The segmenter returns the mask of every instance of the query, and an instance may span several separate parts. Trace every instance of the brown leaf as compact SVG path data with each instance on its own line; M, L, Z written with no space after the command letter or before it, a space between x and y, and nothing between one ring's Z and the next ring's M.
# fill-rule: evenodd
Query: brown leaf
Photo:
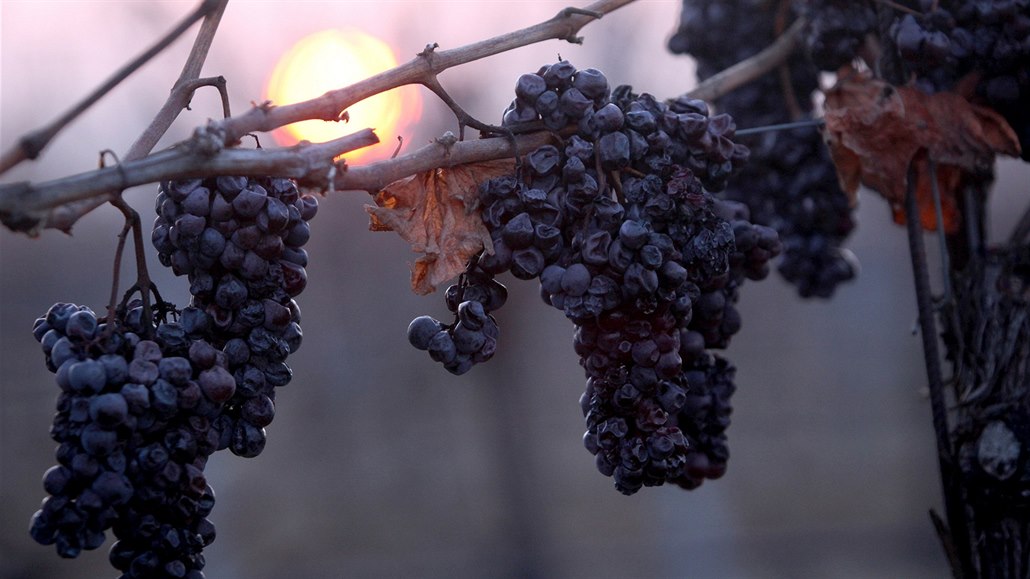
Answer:
M468 259L486 247L492 249L492 241L488 230L481 220L478 195L478 184L489 179L514 172L514 161L509 158L431 170L393 182L374 196L375 206L365 206L370 215L370 230L375 231L395 231L412 246L414 252L426 254L414 262L412 269L412 288L415 293L423 294L433 293L438 285L458 275L465 269Z
M913 87L895 87L865 74L849 71L835 87L826 92L825 109L825 137L838 172L842 188L854 198L860 183L876 191L890 203L897 223L904 223L904 199L908 166L922 149L937 165L936 177L941 198L945 231L953 234L959 227L956 193L965 177L982 173L992 167L996 154L1019 156L1020 146L1015 133L1004 119L992 110L972 104L960 95L950 92L926 94ZM917 194L921 222L925 229L936 229L928 158L920 158L916 160L918 171Z

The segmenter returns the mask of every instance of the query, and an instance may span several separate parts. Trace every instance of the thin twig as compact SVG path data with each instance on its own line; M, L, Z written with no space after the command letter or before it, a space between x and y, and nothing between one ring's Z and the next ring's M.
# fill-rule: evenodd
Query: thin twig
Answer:
M174 85L168 98L149 125L131 146L123 158L126 162L144 158L158 142L181 112L189 106L194 92L200 86L195 86L227 4L228 0L213 0L214 7L205 17L178 79ZM110 191L94 199L87 199L71 205L54 208L46 218L45 227L68 231L77 220L111 198L117 192ZM227 106L227 93L220 88L224 110ZM206 4L212 0L205 0Z
M487 124L480 121L465 111L446 91L439 82L438 78L434 75L423 84L429 89L446 104L458 120L459 135L458 136L460 140L464 140L464 130L466 126L471 126L477 130L482 134L497 134L504 133L511 134L511 130L500 127Z
M950 566L953 570L960 569L962 565L958 550L957 550L952 536L947 525L936 511L930 508L929 514L939 539L941 542Z
M126 162L144 157L150 152L181 112L189 105L196 87L190 85L198 79L205 62L228 0L216 0L216 10L212 11L201 25L197 36L178 79L172 89L169 97L150 124L132 145L125 157Z
M200 78L190 81L184 83L181 88L185 94L189 95L190 101L198 89L202 87L209 86L215 87L219 92L221 100L223 112L223 118L227 118L231 117L231 109L227 87L227 82L224 76L221 76ZM188 104L185 108L189 110Z
M957 579L963 577L970 560L965 549L970 543L966 540L967 528L961 482L957 475L957 465L949 434L947 411L938 344L938 338L921 224L915 194L919 175L917 155L908 166L905 202L906 221L918 309L918 316L930 396L933 423L938 453L938 461L942 480L945 508L953 544L958 545L961 550L959 557L963 564L961 568L952 568L953 574Z
M964 188L963 195L963 222L965 226L968 249L971 255L978 256L982 255L985 238L980 227L980 217L983 207L981 201L978 197L978 190L975 185L970 185Z
M46 126L31 132L20 139L15 147L0 155L0 175L25 160L35 159L56 135L70 123L137 70L165 49L197 21L217 10L224 9L225 0L204 0L198 7L156 43L143 53L117 71L105 82L73 107Z
M747 59L721 72L708 78L694 89L686 94L690 97L708 101L716 99L762 76L788 59L795 49L799 41L804 25L804 19L798 19L781 35L769 47Z

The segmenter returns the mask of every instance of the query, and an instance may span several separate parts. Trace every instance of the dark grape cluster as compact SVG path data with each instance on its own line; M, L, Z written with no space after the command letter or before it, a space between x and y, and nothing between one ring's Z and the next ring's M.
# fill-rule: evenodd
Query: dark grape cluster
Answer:
M714 198L710 192L721 189L748 158L748 149L734 141L735 122L728 114L711 115L705 102L682 98L666 103L623 86L611 90L604 75L593 69L578 70L565 60L518 78L515 100L504 114L503 124L512 128L536 122L565 137L561 145L546 145L527 153L516 175L497 177L479 185L482 217L490 232L494 245L473 261L457 287L489 287L502 272L524 280L539 279L542 301L564 313L576 326L574 345L586 374L587 386L581 402L588 428L584 441L602 473L614 478L616 488L625 494L671 481L688 488L724 473L727 456L723 434L728 418L733 372L706 373L713 357L708 349L725 347L741 323L734 306L744 279L761 279L781 247L775 230L750 223L746 206ZM467 325L453 287L446 298L459 320L451 327L423 315L409 325L409 340L439 360L433 343L458 343L458 328ZM490 299L491 291L475 291L485 314L504 302ZM447 369L465 371L469 364L451 362Z
M526 154L527 178L503 177L481 187L482 215L492 235L493 248L471 265L462 282L448 289L448 307L457 319L448 325L426 315L415 319L409 327L409 342L458 375L494 355L498 328L489 313L503 304L505 292L493 276L509 271L519 279L538 279L548 267L581 251L580 245L589 243L590 261L605 260L612 234L598 229L588 237L569 230L590 211L607 230L620 224L624 210L611 194L621 184L608 182L610 172L631 171L638 174L669 173L682 167L712 191L724 188L728 178L747 158L747 148L732 142L735 125L728 115L710 116L705 102L683 98L666 105L650 95L634 95L627 86L611 91L606 77L595 69L578 70L566 60L519 77L515 89L516 97L503 115L502 125L509 127L542 122L551 131L572 131L563 150L550 144ZM623 281L621 275L595 280L589 296L561 294L561 308L574 319L599 315L601 303L613 300ZM449 296L469 293L469 282L474 289L485 316L482 322L461 322L462 301ZM657 274L640 263L630 268L626 283L647 289ZM652 204L648 211L658 212L671 208L671 202L663 199L664 208ZM637 252L627 246L620 255L632 260ZM643 263L659 258L648 248ZM645 187L631 177L624 187ZM656 178L647 187L661 189L661 178Z
M1030 113L1025 105L1030 98L1030 0L919 0L917 14L895 14L892 20L886 45L890 48L882 57L886 60L900 60L901 65L895 78L887 79L897 84L904 83L913 75L918 86L927 92L951 90L968 74L975 74L976 99L1002 114L1017 133L1022 147L1024 160L1030 160Z
M214 540L215 528L207 518L214 504L214 495L203 474L207 460L232 433L223 430L219 420L237 386L227 367L227 357L204 338L190 337L179 322L143 327L141 307L132 308L114 320L101 323L89 308L59 302L35 323L34 329L60 390L51 436L59 445L55 455L59 464L46 471L42 484L49 495L32 518L30 534L43 545L55 544L60 557L75 557L84 549L95 549L105 542L105 531L112 528L118 540L111 549L111 563L128 578L161 577L202 577L203 548Z
M445 324L429 316L419 316L412 321L408 329L408 337L411 344L418 349L427 351L432 359L443 364L447 370L456 375L465 374L474 364L488 361L496 351L499 329L495 319L490 313L503 305L507 298L507 287L480 271L473 269L462 275L458 283L450 286L446 292L446 303L454 318L454 323Z
M219 177L163 183L158 199L152 240L162 263L179 275L188 275L192 300L182 319L187 331L209 334L215 347L225 352L238 388L222 419L231 423L230 451L247 458L259 455L265 444L265 428L274 417L275 388L288 384L293 373L284 360L301 345L300 310L293 298L305 290L307 254L302 247L310 237L309 221L317 213L317 198L300 194L293 180L279 178Z
M799 128L739 137L751 150L750 160L725 190L723 197L747 203L753 221L776 229L783 244L783 256L777 269L785 279L795 285L802 296L830 297L839 283L852 279L858 271L855 259L842 245L855 226L851 199L841 190L835 168L817 129ZM704 79L766 48L775 39L778 5L752 0L684 0L680 26L668 45L674 52L691 54L697 60L699 78ZM775 70L735 90L715 102L718 109L733 115L737 122L754 128L795 120L788 113L793 107L805 118L811 118L813 107L811 95L817 87L817 68L800 53L789 60L785 77ZM850 60L869 24L866 3L828 1L801 3L803 10L810 14L810 44L821 47L824 58Z
M203 474L209 455L226 447L239 456L254 457L265 448L265 428L274 418L275 389L289 383L293 373L284 360L301 346L300 311L294 299L305 287L307 256L302 247L311 235L308 222L317 212L317 199L301 195L292 180L275 178L220 177L163 183L157 201L157 216L152 237L162 263L190 279L191 304L180 311L160 301L152 312L139 299L124 305L102 323L89 308L57 303L33 327L61 391L51 434L58 444L57 464L44 475L44 488L50 494L33 518L30 533L40 544L54 544L62 557L76 557L82 549L98 548L111 528L118 539L110 551L110 562L128 578L201 578L204 565L203 548L214 540L215 528L206 517L214 506L214 495Z
M927 93L954 90L964 92L973 88L975 100L1001 113L1019 136L1024 158L1030 160L1030 115L1025 106L1030 94L1030 0L909 0L899 9L865 0L795 0L796 12L806 19L804 43L808 55L821 70L834 71L856 58L867 41L878 46L879 60L871 63L887 81L899 86L913 83Z
M866 41L868 35L878 33L878 18L874 5L867 0L795 0L798 15L805 18L804 47L815 65L821 70L835 72L840 67L848 64L858 56Z

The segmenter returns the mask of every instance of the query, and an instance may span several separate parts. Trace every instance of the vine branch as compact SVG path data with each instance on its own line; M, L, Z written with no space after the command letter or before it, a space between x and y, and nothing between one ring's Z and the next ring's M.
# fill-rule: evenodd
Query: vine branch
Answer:
M960 547L958 553L949 553L949 559L960 564L951 570L956 578L971 577L971 560L967 548L970 542L966 540L968 529L965 515L962 484L959 478L955 454L949 433L947 409L938 343L938 337L922 230L915 193L919 176L917 163L920 156L916 155L908 166L905 201L906 222L917 302L919 323L930 396L932 415L942 482L946 515L951 535L945 535L945 548L949 544Z
M469 141L460 141L452 144L441 142L433 142L412 153L389 160L381 161L362 166L348 168L346 172L338 174L334 182L334 188L339 191L356 190L372 192L380 190L390 183L404 177L436 168L454 166L462 164L514 157L517 151L529 151L552 142L555 137L551 132L536 132L517 136L513 138L499 137Z
M707 101L711 101L736 89L762 76L786 61L796 48L800 39L805 23L804 19L798 19L767 48L751 57L709 78L687 93L690 97Z
M99 198L106 199L110 192L169 179L223 175L262 175L275 174L315 184L327 185L326 176L333 165L333 159L341 154L376 143L378 139L370 128L324 143L314 144L306 142L287 148L261 149L221 149L220 138L213 144L202 128L194 139L135 161L127 161L114 166L82 173L36 185L21 183L0 187L0 220L11 229L21 230L35 222L33 217L52 209L83 201L93 203Z

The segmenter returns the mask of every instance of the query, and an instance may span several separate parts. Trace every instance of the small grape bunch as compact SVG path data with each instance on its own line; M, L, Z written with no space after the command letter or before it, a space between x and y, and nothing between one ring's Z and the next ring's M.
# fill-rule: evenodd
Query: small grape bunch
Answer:
M407 331L409 342L417 349L427 351L432 359L440 363L452 374L461 375L469 371L474 365L489 360L496 352L499 328L495 319L490 313L502 307L507 298L507 291L504 285L496 281L492 276L473 266L472 271L462 275L458 283L449 287L445 295L445 301L454 318L452 323L446 324L428 315L416 317L410 324Z

